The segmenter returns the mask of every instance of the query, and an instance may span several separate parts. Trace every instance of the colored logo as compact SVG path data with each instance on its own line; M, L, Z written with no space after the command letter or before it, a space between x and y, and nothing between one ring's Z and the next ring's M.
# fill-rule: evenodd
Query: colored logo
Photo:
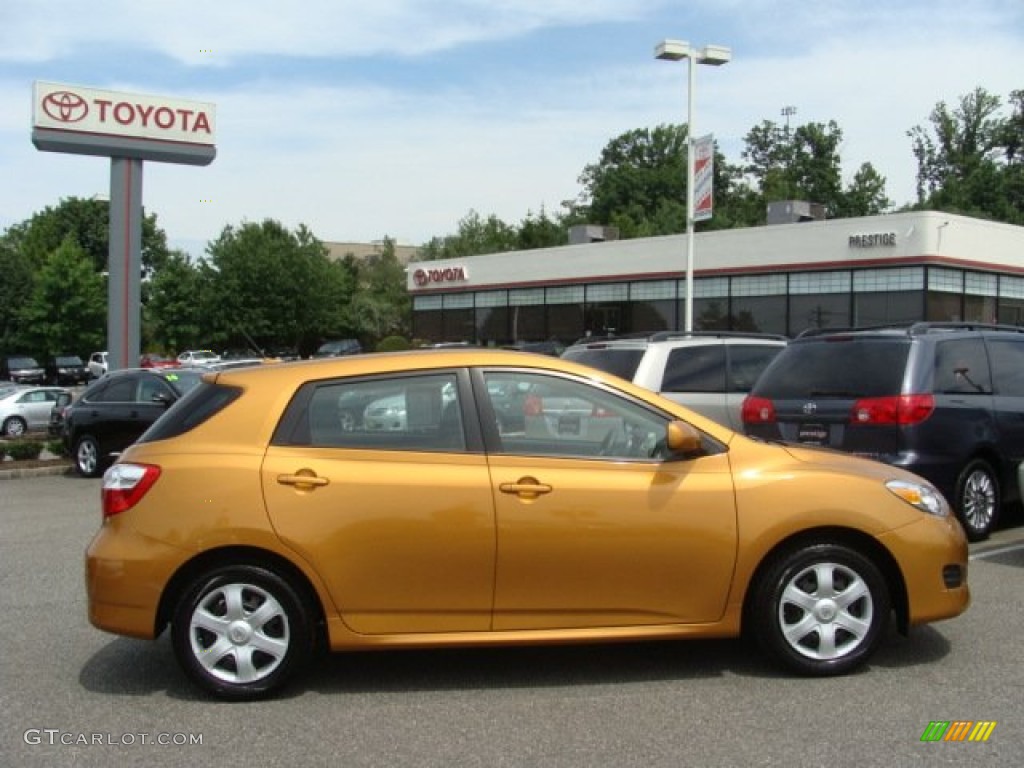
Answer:
M923 742L936 742L941 741L962 742L966 741L977 742L984 742L988 740L997 725L997 721L931 721L925 729L920 739Z
M417 269L414 273L413 277L416 285L421 286L425 285L429 282L429 278L425 270L421 269Z
M88 115L89 109L86 101L80 95L67 91L60 91L47 94L42 101L43 110L51 119L65 123L73 123L81 121Z

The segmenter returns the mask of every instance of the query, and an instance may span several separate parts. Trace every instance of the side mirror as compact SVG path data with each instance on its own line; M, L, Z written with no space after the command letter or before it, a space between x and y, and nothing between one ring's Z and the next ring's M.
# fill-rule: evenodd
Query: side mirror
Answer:
M666 430L666 446L670 454L674 456L691 456L699 454L702 448L701 435L693 426L683 421L676 420L668 423Z
M153 395L152 400L155 403L161 404L166 408L170 406L173 402L171 397L164 393L157 393Z

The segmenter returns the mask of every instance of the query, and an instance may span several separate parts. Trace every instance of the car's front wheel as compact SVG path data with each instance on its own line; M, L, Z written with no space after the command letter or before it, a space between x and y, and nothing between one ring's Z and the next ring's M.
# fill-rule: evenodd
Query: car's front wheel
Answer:
M2 431L5 436L10 437L19 437L25 434L27 430L27 424L24 419L14 416L4 421Z
M275 692L295 676L314 651L313 613L298 591L277 573L259 566L231 565L214 569L199 576L183 594L172 620L172 641L177 658L187 674L203 688L223 698L236 700L253 699Z
M863 664L876 648L889 616L891 603L886 583L878 567L861 553L843 545L819 543L788 551L769 564L755 588L750 614L759 643L774 660L799 673L818 676L844 674Z
M976 459L967 464L958 477L953 505L969 541L979 541L988 538L998 519L1001 501L998 477L990 464L982 459Z
M100 448L98 443L92 435L82 435L75 441L74 450L74 461L76 470L81 476L90 478L99 476L102 469Z

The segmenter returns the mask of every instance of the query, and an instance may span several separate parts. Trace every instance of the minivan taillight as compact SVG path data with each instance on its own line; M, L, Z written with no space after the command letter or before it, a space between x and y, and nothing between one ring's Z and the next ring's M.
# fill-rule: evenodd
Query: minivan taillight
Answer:
M855 402L851 411L850 420L853 425L912 425L920 423L929 417L934 409L934 396L927 394L911 394L874 398L864 398Z
M126 463L112 465L104 474L101 494L103 515L104 519L114 516L130 509L140 501L161 475L161 468L154 465L134 464Z
M767 398L751 396L747 396L742 403L741 416L743 423L748 424L759 424L774 423L776 420L776 414L773 402Z

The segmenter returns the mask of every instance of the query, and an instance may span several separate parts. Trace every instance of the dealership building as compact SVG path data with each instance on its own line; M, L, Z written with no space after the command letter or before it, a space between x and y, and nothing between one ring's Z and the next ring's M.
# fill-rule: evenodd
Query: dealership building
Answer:
M865 326L920 321L964 321L1024 325L1024 228L928 210L859 218L802 221L797 202L788 223L697 233L694 241L692 327L696 330L756 331L794 336L809 328ZM686 325L686 234L651 238L584 242L564 246L409 264L407 286L413 302L413 336L428 341L464 341L487 345L556 339L567 343L583 336L683 329Z

